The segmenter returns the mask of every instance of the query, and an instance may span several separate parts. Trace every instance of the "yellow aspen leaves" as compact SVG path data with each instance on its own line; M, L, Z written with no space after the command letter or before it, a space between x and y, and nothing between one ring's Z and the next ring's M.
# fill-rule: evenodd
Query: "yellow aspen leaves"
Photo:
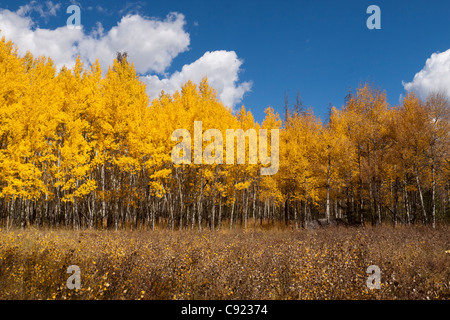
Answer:
M400 106L390 107L385 93L366 84L348 95L344 107L331 109L329 120L326 124L309 109L300 109L298 104L292 112L287 106L283 120L273 108L267 108L262 122L258 123L245 105L234 111L220 101L216 91L205 78L198 84L188 80L178 91L149 98L144 84L126 55L120 53L103 75L98 61L87 68L78 57L73 68L56 69L50 57L33 57L30 52L20 57L14 44L3 37L0 42L0 195L1 219L17 225L63 225L77 227L154 227L158 223L179 229L207 226L214 229L222 227L222 220L228 220L230 227L277 220L304 226L311 220L319 218L346 218L349 222L413 221L419 218L426 222L445 216L448 208L449 168L449 103L445 96L437 93L422 101L412 93L406 95ZM260 174L274 168L273 175ZM280 162L272 167L275 154ZM185 161L173 161L174 154Z

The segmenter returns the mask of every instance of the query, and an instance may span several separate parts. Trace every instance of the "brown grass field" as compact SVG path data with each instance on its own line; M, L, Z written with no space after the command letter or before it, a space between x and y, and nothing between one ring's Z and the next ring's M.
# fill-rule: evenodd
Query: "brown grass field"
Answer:
M274 299L440 299L446 300L450 298L450 225L442 225L433 230L428 226L393 226L349 228L342 227L314 230L269 229L265 230L177 231L157 230L153 231L47 230L29 228L22 230L0 230L0 299L165 299L207 300ZM369 275L365 272L369 265L378 265L381 271L381 289L367 289L366 282ZM70 275L66 272L69 265L78 265L81 272L81 289L69 290L65 285Z

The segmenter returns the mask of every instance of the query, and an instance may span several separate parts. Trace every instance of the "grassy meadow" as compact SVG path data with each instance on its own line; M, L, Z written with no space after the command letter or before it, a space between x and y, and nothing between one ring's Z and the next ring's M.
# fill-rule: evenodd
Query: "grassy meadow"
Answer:
M174 231L162 230L149 231L65 230L20 229L0 231L0 299L247 299L450 299L450 258L449 225L433 228L422 226L416 226L348 228L342 227L314 230L273 229L269 230ZM369 275L365 272L369 265L378 265L381 271L381 289L367 289L366 282ZM65 286L69 276L66 269L71 265L79 265L81 276L81 289L70 290Z

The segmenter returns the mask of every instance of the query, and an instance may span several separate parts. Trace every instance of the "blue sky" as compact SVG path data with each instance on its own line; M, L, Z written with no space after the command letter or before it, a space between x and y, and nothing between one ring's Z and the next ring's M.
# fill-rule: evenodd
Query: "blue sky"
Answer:
M32 20L31 32L37 28L53 30L65 25L68 15L65 10L72 2L80 5L84 35L92 34L101 23L104 34L117 25L125 15L138 15L149 21L164 21L184 36L167 44L166 53L176 46L175 53L158 68L144 65L142 74L156 76L148 82L163 86L176 85L185 76L204 71L223 73L216 76L218 83L223 83L225 89L235 90L226 100L236 102L235 108L243 104L254 113L256 120L261 121L264 116L263 111L269 105L282 113L283 95L287 90L293 103L298 89L305 105L312 107L316 115L326 120L329 104L340 108L350 87L354 89L361 83L368 81L386 91L390 104L398 104L400 95L406 94L404 83L412 82L407 89L425 93L429 83L438 84L450 93L450 68L449 55L441 54L450 49L450 2L430 0L388 1L381 0L367 1L363 0L347 1L324 0L320 1L269 1L259 0L225 1L176 0L154 1L52 1L1 1L0 8L16 13L27 5L35 10L22 10L21 16ZM367 7L374 4L381 8L381 30L370 30L366 28ZM233 64L234 68L211 69L216 60L226 64L236 58L241 62ZM171 12L182 14L178 21L182 22L181 30L166 16ZM182 72L183 66L193 64L203 57L203 61ZM437 54L427 67L426 62L435 52ZM233 75L238 77L235 82L225 82ZM7 15L0 15L0 28ZM207 52L217 53L208 58L203 56ZM135 31L145 36L146 28ZM129 53L133 60L134 49L130 47ZM20 37L21 32L15 32L14 37ZM89 50L100 54L101 49ZM156 51L150 51L148 56L154 55ZM147 54L141 51L134 56ZM415 75L422 71L420 75L413 81ZM113 40L107 43L121 43Z

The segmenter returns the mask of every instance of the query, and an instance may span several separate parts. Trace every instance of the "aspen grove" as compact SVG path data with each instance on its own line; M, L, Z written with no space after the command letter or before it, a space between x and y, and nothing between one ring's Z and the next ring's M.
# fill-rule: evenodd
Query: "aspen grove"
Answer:
M210 229L265 226L278 223L296 228L306 227L313 219L342 219L350 223L392 224L421 222L433 225L449 218L450 174L449 149L449 101L443 93L435 92L422 100L413 93L408 93L399 106L390 106L384 92L366 84L349 93L341 109L332 108L328 122L324 123L298 100L292 107L287 100L283 116L268 107L263 122L258 124L244 106L236 112L221 103L206 78L198 85L188 80L179 91L172 94L161 92L160 96L151 100L132 63L128 62L126 55L119 55L104 75L98 62L86 68L78 58L74 67L57 70L49 57L20 56L14 44L2 37L0 46L0 225L7 228L33 226L80 228L129 228ZM194 133L194 121L202 121L202 132L213 128L225 133L227 129L279 130L279 171L273 175L260 175L261 161L250 165L246 148L247 164L173 164L171 153L177 142L171 139L172 133L180 127Z

